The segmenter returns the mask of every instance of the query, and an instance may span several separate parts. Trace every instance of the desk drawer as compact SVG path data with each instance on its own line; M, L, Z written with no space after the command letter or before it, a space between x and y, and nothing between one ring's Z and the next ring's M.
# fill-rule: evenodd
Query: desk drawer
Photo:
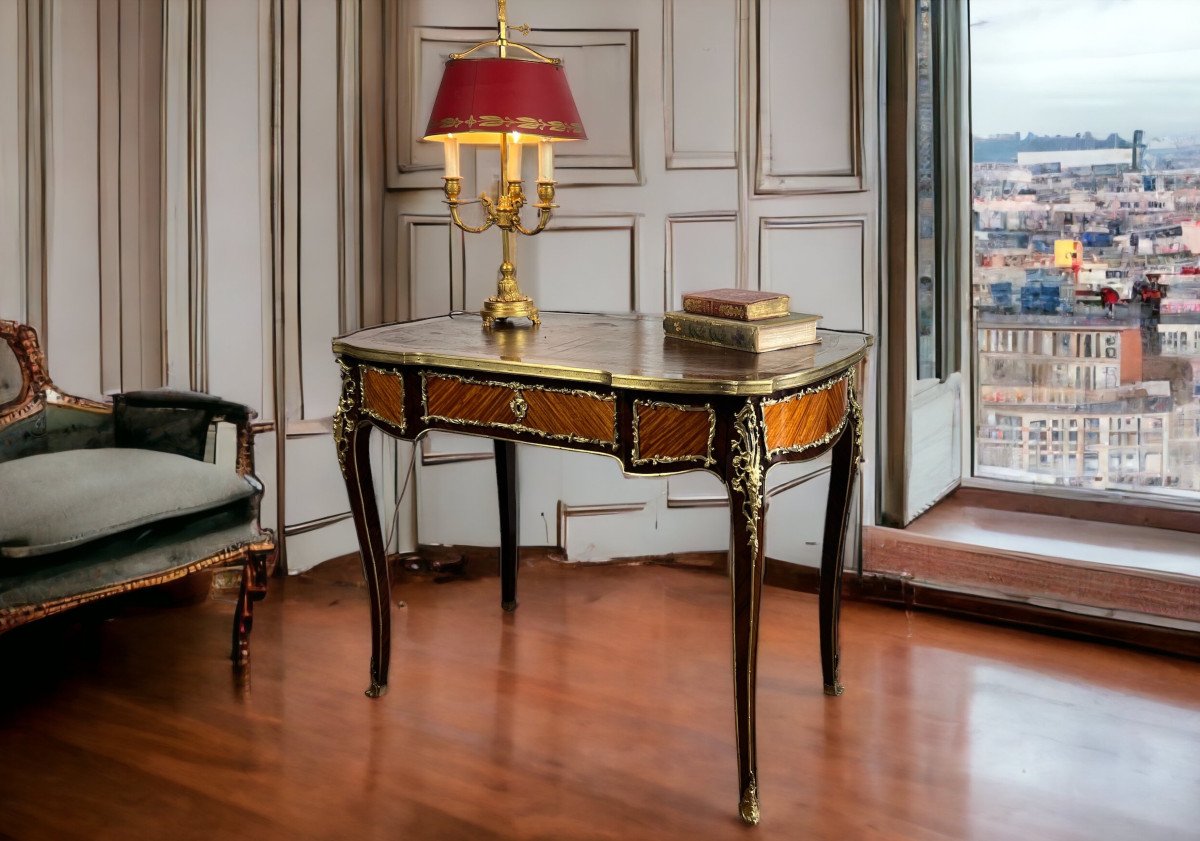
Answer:
M405 432L404 395L403 379L399 373L363 364L360 368L362 403L362 407L365 414L396 426L401 432Z
M847 374L819 386L805 389L786 398L762 401L764 432L769 458L781 454L797 453L826 444L840 433L848 419L850 378Z
M616 446L616 395L582 390L478 379L459 375L425 372L421 375L424 418L425 422L438 421L455 425L476 426L520 431L548 439Z

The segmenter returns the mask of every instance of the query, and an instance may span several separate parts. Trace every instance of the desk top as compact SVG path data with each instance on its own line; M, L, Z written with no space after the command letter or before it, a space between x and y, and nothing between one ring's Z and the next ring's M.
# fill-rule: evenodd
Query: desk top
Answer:
M648 391L696 394L765 395L815 382L851 367L864 357L873 341L867 334L819 330L820 344L755 354L705 345L664 335L660 315L544 312L541 327L501 324L485 330L476 314L459 314L371 328L334 339L333 352L359 360L398 364L430 365L464 371L514 374Z

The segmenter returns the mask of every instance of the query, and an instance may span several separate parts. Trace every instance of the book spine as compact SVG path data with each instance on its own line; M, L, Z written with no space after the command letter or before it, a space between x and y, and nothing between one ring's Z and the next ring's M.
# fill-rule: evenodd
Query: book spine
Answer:
M683 298L683 307L686 312L706 316L747 321L785 315L788 313L789 301L786 297L768 301L761 301L748 304L716 300L708 298L685 296Z
M743 320L748 320L749 316L747 305L743 304L723 302L702 298L693 298L684 296L683 301L683 307L686 312L713 317Z
M716 324L677 317L671 314L665 314L664 319L666 331L673 335L697 341L746 351L757 352L759 348L758 329L747 324L734 321Z

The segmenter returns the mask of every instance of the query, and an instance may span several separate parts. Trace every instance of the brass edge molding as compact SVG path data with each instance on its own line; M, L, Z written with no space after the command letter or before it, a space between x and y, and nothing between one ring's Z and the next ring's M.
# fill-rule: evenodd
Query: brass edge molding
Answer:
M346 464L350 443L350 436L356 431L358 419L359 397L355 372L340 356L337 361L341 371L342 381L342 390L333 419L333 436L336 447L338 460L342 475L346 475Z
M599 370L577 369L561 366L507 362L489 359L471 359L431 353L375 351L356 347L340 339L333 341L333 353L349 356L356 360L398 365L459 369L466 368L487 373L564 380L630 390L696 396L761 396L822 381L859 363L869 352L874 340L867 334L861 334L865 341L860 349L830 364L770 379L715 381L711 380L667 379L636 375L615 375ZM535 386L544 390L553 390L547 386Z
M862 410L853 405L856 398L850 396L854 389L854 368L852 367L840 376L814 387L806 388L782 398L766 399L760 402L763 407L780 404L828 390L842 382L846 382L847 394L847 406L837 426L823 436L805 444L768 449L767 454L768 459L783 454L794 454L826 445L839 437L844 429L851 414L855 414L857 418L857 440L861 453L862 427ZM764 441L768 438L765 411L763 417Z
M765 468L762 453L764 431L759 421L758 410L753 400L748 400L733 418L733 437L730 443L729 478L730 502L732 507L734 491L741 496L740 510L746 521L750 576L750 614L751 634L755 633L756 612L754 595L755 587L761 587L759 522L763 514L765 479ZM752 825L759 821L759 807L755 775L754 742L751 738L748 759L749 779L739 804L739 811L743 821ZM753 710L754 698L754 651L751 649L747 672L747 701ZM736 614L738 601L736 568L730 563L731 596ZM735 682L738 676L738 648L735 640L733 657Z
M390 370L367 364L362 364L358 366L360 380L363 371L370 371L397 379L401 388L401 409L402 413L399 421L385 417L374 411L367 405L364 392L362 396L361 409L362 414L391 425L399 429L402 434L406 431L406 418L403 413L404 386L402 374L398 371Z
M707 467L715 464L713 453L716 430L716 414L709 402L701 406L693 406L653 400L633 400L633 431L631 464L635 466L667 464L685 462L698 462ZM709 425L705 455L661 456L642 458L640 454L639 408L661 408L689 412L708 412Z
M420 371L422 420L426 424L435 421L460 426L502 429L531 434L549 439L589 444L616 449L619 439L619 414L617 410L615 394L604 395L597 392L573 388L561 388L523 383L481 379L448 373ZM548 432L523 424L524 412L520 413L516 423L473 421L433 414L429 412L427 387L429 378L438 378L451 380L466 384L509 389L518 392L510 405L515 417L522 405L527 406L522 396L521 391L536 391L586 397L612 404L614 421L612 440L592 439L579 435Z
M731 474L730 487L742 496L741 510L745 518L752 563L757 559L760 540L758 524L763 506L764 470L762 454L764 430L759 420L758 411L753 401L748 400L734 417L734 437L731 443Z
M860 466L865 462L864 437L865 413L858 399L857 384L857 366L850 368L847 374L848 380L847 390L851 412L855 418L854 432L855 436L855 450L856 454L855 463Z

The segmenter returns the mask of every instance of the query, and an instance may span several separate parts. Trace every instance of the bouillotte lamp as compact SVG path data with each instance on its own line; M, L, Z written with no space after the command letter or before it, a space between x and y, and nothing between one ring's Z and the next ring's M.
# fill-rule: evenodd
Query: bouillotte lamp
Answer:
M498 38L476 45L462 54L452 54L446 64L424 139L443 143L445 156L444 191L454 224L468 233L479 233L495 225L502 231L503 257L495 295L484 301L481 313L486 328L500 320L527 318L534 324L541 323L537 307L519 288L515 265L515 234L532 236L546 229L554 206L553 143L587 139L560 59L546 57L524 45L509 40L505 0L498 0ZM486 217L482 226L465 225L459 214L462 181L460 171L460 144L499 145L501 177L495 199L485 192L479 195ZM527 229L520 220L520 210L526 204L521 175L521 148L534 144L538 146L537 225ZM499 57L468 58L477 51L491 46L498 48ZM510 49L519 49L531 58L509 58ZM514 27L528 35L529 26Z

